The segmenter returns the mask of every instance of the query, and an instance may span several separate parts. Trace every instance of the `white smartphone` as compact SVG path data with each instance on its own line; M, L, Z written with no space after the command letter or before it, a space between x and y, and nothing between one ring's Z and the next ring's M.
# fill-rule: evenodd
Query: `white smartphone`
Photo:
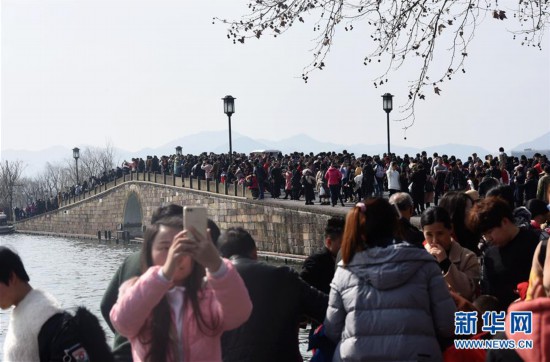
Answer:
M202 235L206 238L207 222L207 212L205 207L195 206L184 206L183 211L184 228L186 229L190 226L192 226Z

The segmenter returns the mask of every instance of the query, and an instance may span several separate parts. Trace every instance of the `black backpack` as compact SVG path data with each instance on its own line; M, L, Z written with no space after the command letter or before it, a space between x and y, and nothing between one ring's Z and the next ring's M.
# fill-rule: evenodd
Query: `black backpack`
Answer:
M110 362L114 361L110 348L107 344L104 332L96 316L83 307L79 307L74 316L65 311L54 315L45 322L40 331L38 337L40 362Z

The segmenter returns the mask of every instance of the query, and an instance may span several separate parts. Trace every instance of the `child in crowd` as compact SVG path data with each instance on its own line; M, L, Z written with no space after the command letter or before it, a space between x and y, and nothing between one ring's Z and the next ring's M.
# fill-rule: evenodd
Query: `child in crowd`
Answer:
M131 341L133 361L221 361L221 350L220 337L224 331L236 328L246 321L250 315L252 306L247 290L242 280L230 262L220 257L210 237L210 230L205 237L192 227L182 231L183 227L182 214L174 216L168 216L157 221L145 232L142 253L143 274L138 278L130 279L121 286L117 303L113 306L110 315L113 326ZM207 279L204 283L205 267L207 272Z

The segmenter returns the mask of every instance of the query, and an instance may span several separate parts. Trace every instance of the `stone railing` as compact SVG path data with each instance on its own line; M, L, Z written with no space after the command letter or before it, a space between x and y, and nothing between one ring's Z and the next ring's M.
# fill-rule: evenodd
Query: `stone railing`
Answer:
M225 183L221 183L216 180L206 180L190 177L186 178L163 174L147 172L131 172L108 183L99 185L93 189L83 192L76 196L71 196L67 199L63 200L59 203L59 207L67 206L87 199L100 193L106 191L123 183L133 181L137 181L148 182L156 184L176 187L187 188L194 190L205 191L210 193L230 196L243 197L249 199L253 198L251 191L247 188L245 184L239 184L235 182L231 184Z

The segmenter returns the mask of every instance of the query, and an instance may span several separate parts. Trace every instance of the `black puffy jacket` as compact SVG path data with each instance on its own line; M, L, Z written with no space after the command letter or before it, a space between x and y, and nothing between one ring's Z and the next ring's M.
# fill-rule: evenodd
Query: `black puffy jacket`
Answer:
M111 362L113 359L110 349L106 342L105 334L99 323L98 319L84 307L79 307L74 316L67 312L59 313L54 315L45 322L40 331L38 337L40 362L75 362L79 361L102 362Z

